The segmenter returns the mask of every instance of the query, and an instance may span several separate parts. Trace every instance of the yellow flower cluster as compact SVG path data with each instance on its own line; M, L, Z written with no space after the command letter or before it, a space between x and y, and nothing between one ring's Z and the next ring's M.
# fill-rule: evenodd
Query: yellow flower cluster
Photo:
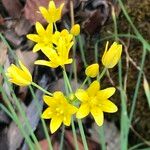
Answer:
M36 52L40 50L46 55L49 60L50 61L41 60L37 60L35 63L35 64L40 65L44 65L49 67L56 68L59 66L64 67L64 65L73 63L72 62L72 59L69 59L69 53L74 43L73 41L73 37L78 35L80 32L80 26L77 24L76 24L72 27L70 31L69 31L66 29L62 30L61 32L57 31L56 25L56 21L60 20L61 18L61 14L64 4L60 4L62 5L58 8L56 8L55 4L52 0L51 2L50 0L48 9L41 7L39 8L41 13L45 19L48 23L46 29L38 22L37 21L35 26L37 34L28 34L27 37L29 39L35 42L37 42L36 43L33 49L33 52Z
M47 91L43 90L47 95L43 96L44 101L49 107L42 113L42 118L47 119L51 119L50 126L51 133L53 133L60 127L62 123L67 126L70 126L71 122L72 115L76 114L76 118L80 119L85 117L91 113L97 125L102 126L104 118L103 112L113 113L117 111L117 106L108 99L115 93L115 87L110 87L105 89L101 89L99 81L99 65L100 64L96 63L91 65L86 68L85 73L87 77L95 78L97 75L97 80L93 81L86 90L79 88L75 92L70 94L72 96L65 96L61 91L57 91L52 94ZM46 30L38 21L35 26L37 34L31 34L27 35L27 38L35 42L36 42L32 52L36 52L40 50L46 55L49 60L48 61L44 60L39 60L35 61L35 64L48 66L54 68L60 66L64 69L65 65L72 63L73 59L69 58L69 54L70 50L74 43L72 38L80 33L80 26L77 24L72 27L70 31L64 29L59 32L56 28L56 21L60 20L62 11L64 4L62 4L57 9L53 1L50 1L48 8L40 7L40 11L43 16L48 23ZM19 68L13 64L9 67L6 74L8 77L10 82L14 83L20 86L24 86L31 85L35 86L41 90L43 89L37 85L32 81L32 77L30 73L26 67L19 61ZM114 42L108 50L108 41L106 45L105 51L102 58L102 63L105 69L112 68L117 64L121 56L122 50L122 45ZM73 103L76 101L78 103Z

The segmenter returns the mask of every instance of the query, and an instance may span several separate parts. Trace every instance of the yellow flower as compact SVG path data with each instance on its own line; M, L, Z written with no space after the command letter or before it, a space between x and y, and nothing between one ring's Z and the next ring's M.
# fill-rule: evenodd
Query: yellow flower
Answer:
M62 92L58 91L56 91L55 93L54 91L53 97L52 97L45 95L44 96L44 101L48 106L48 108L43 112L42 117L42 118L47 119L51 119L50 125L50 129L53 134L59 127L60 127L62 123L67 126L70 126L71 120L71 116L76 113L77 109L76 107L68 103L66 98L65 97Z
M38 34L29 34L28 33L27 38L37 43L34 47L33 50L33 52L36 52L41 49L41 50L45 51L43 50L48 49L52 47L53 46L52 43L53 27L53 24L50 23L47 27L46 30L44 29L42 25L38 22L36 22L36 26L35 24L36 30Z
M66 46L68 47L72 41L73 39L73 35L68 32L69 31L65 29L61 31L62 32L57 31L54 33L53 38L52 40L55 45L58 45L59 44L59 40L64 40Z
M97 76L99 72L99 66L96 62L95 64L93 64L87 67L85 71L85 74L90 77L93 78Z
M80 33L80 25L78 24L76 24L71 28L70 33L73 34L75 36L79 35Z
M105 51L102 57L102 61L103 65L107 68L113 68L118 62L121 56L122 50L122 45L121 44L117 44L116 42L113 43L109 49L108 48L108 41L106 44Z
M29 71L21 62L20 60L19 63L20 67L15 66L17 65L12 64L7 70L6 74L9 79L9 81L17 85L22 86L26 86L31 84L32 82L32 77Z
M90 112L94 118L97 125L101 126L103 123L103 119L104 117L103 112L107 112L112 113L117 111L117 106L111 102L108 98L110 98L114 93L116 88L112 87L101 90L100 89L100 85L98 81L93 81L95 82L92 82L87 90L79 89L76 91L75 95L81 102L81 104L76 114L76 117L80 119L86 117Z
M64 67L64 65L69 64L71 64L73 60L68 58L69 57L69 53L71 46L72 48L73 43L72 41L68 47L66 47L66 45L65 41L60 39L57 46L56 51L55 49L51 49L43 51L43 53L47 56L50 61L43 60L39 60L35 61L35 64L49 66L47 67L58 68L56 67L60 66Z
M64 5L64 3L61 4L59 8L56 8L54 1L50 1L49 4L48 9L47 9L44 7L39 7L39 9L45 20L49 23L54 23L59 20L61 19L61 15L62 9Z

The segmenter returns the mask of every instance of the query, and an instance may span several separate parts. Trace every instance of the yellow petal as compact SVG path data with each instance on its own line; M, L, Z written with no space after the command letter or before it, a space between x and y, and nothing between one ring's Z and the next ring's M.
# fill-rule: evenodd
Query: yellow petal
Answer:
M98 91L97 96L99 99L104 100L108 99L109 98L115 93L116 89L114 87L111 87L107 88L103 90Z
M78 24L76 24L71 28L70 33L73 34L75 36L79 35L80 33L80 25Z
M37 65L42 65L54 68L58 67L58 65L53 63L49 61L42 60L38 60L33 63Z
M86 91L82 89L78 89L75 93L75 95L80 101L84 102L88 101L89 98Z
M98 75L99 71L99 66L96 62L95 64L93 64L87 67L85 71L86 76L88 76L92 78L96 77Z
M19 64L21 68L26 74L26 79L30 82L32 82L32 77L29 71L23 64L19 59Z
M100 106L102 110L102 111L110 113L113 113L117 111L118 109L116 105L110 101L108 100L104 100L106 101L102 101L100 102Z
M91 111L91 113L94 118L94 119L98 126L101 126L102 125L104 121L104 117L103 113L101 109L97 107L94 107Z
M111 46L107 52L105 48L105 51L102 57L102 61L103 65L107 68L113 68L118 62L121 56L122 50L122 45L121 44L117 44L115 41ZM106 48L108 46L108 42L106 45L107 45Z
M39 9L41 13L45 20L49 23L51 23L51 15L50 17L49 13L47 9L43 7L39 7Z
M81 104L81 105L78 110L76 114L76 117L79 119L86 117L89 113L90 112L90 108L89 108L88 104Z
M48 34L52 34L53 32L53 24L51 23L49 23L46 29L46 31Z
M89 96L91 97L92 96L96 96L96 95L100 88L100 85L98 81L96 80L92 82L87 90L86 90Z
M32 81L32 77L30 73L26 67L19 61L20 65L20 68L16 66L13 64L7 69L7 74L6 74L9 79L9 81L16 84L20 86L25 86L30 85Z
M41 48L40 44L36 44L33 48L33 51L34 53L40 50Z
M28 33L27 38L35 42L40 42L41 41L39 35L35 34L29 34Z
M70 115L66 115L63 119L63 121L64 125L69 126L70 126L71 122L71 116Z
M36 22L36 25L35 25L37 33L42 36L43 35L45 35L45 30L42 25L38 22Z
M49 4L49 8L48 6L49 11L55 12L56 11L56 7L54 1L50 1Z
M55 107L57 103L57 101L56 103L54 98L50 96L44 95L43 98L44 102L49 106L51 107Z
M52 118L53 114L53 113L50 107L49 107L42 113L41 117L45 119L49 119Z
M62 120L60 117L54 117L51 119L50 126L51 133L53 133L61 126Z

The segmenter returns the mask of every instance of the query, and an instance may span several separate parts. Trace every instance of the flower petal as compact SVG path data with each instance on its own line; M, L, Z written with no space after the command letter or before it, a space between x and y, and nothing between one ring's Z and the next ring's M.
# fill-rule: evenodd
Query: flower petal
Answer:
M62 118L58 117L54 117L51 119L50 126L51 133L53 133L60 127L62 122Z
M38 44L37 44L33 47L33 51L34 53L40 50L41 48L42 47Z
M75 95L79 100L83 102L88 101L89 98L86 91L82 89L78 89L75 93Z
M92 78L96 77L98 75L99 71L99 66L96 62L95 64L93 64L87 67L85 71L86 76L88 76Z
M26 74L26 79L31 82L32 82L32 77L29 71L23 64L19 59L19 64L21 68L27 75Z
M69 126L70 126L71 122L71 115L66 115L63 119L63 121L64 125Z
M51 67L52 65L50 61L42 60L38 60L33 63L37 65L42 65L46 66Z
M55 101L54 97L49 96L45 95L43 97L44 102L49 106L51 107L55 107L57 102Z
M51 108L49 107L42 113L41 117L45 119L49 119L52 118L53 113L52 112Z
M110 101L108 100L104 100L106 101L102 101L100 102L100 106L102 110L102 111L110 113L113 113L117 111L118 109L116 105Z
M99 90L100 89L100 85L98 81L96 80L92 82L87 90L86 90L89 96L92 97L90 96L95 96Z
M104 120L104 116L103 113L101 109L97 107L94 107L91 111L91 113L94 118L94 119L98 126L101 126L102 125Z
M47 22L50 23L51 17L49 14L49 13L47 9L43 7L39 7L39 9L42 15Z
M97 95L98 99L103 100L105 100L109 98L115 93L116 89L114 87L111 87L107 88L103 90L98 91Z
M39 36L40 35L34 34L29 34L28 33L27 38L35 42L40 42L41 40Z
M40 22L36 22L36 25L35 25L37 33L42 36L45 35L45 29L43 27Z
M89 113L90 112L90 108L89 108L88 104L81 104L81 105L78 110L76 114L76 117L79 119L86 117Z

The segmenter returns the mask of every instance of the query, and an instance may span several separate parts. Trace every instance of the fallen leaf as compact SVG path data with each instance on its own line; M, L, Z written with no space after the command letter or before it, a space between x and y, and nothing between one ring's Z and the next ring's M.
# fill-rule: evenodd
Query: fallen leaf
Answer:
M7 46L4 44L5 43L0 41L0 65L3 66L6 60L7 56ZM2 76L0 73L0 85L2 81Z
M15 18L19 18L21 14L22 6L19 0L2 0L2 3L7 11L9 15L10 16Z
M22 16L19 21L18 20L14 29L16 34L19 36L26 35L28 33L29 33L30 30L32 26L31 22L28 20L22 15Z

